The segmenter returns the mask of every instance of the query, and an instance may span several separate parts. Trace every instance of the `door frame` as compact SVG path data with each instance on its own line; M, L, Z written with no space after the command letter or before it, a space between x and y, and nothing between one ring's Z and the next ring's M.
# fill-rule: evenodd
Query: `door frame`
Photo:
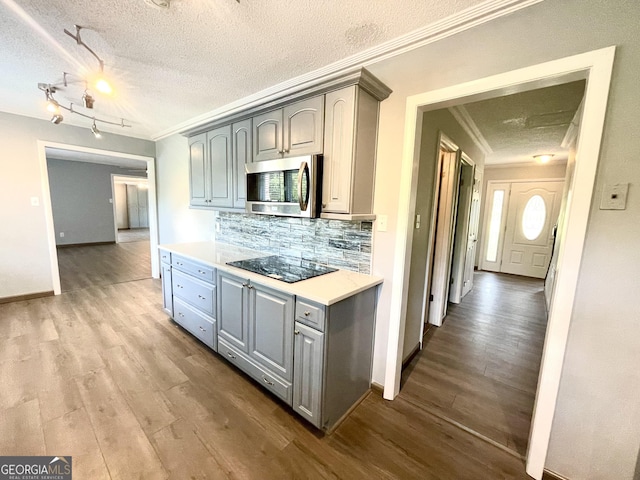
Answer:
M118 240L118 231L119 231L117 223L117 207L116 202L115 187L117 181L124 180L133 179L139 181L136 183L140 183L142 181L147 184L147 190L149 185L148 176L144 177L135 176L131 175L115 174L111 174L111 187L113 203L112 204L114 220L115 239L115 243L120 243ZM128 202L127 205L128 208Z
M415 213L416 175L419 166L423 113L427 111L518 92L560 84L587 78L583 117L579 129L579 139L573 189L562 234L564 239L558 254L558 271L555 291L552 298L535 402L526 461L526 472L537 480L542 477L551 432L582 256L602 138L616 46L601 49L559 59L407 97L405 114L403 151L394 262L395 266L391 290L391 301L384 387L384 398L391 400L398 395L400 387L408 286L412 243L411 227Z
M46 152L46 147L62 149L78 152L95 154L142 161L146 162L147 168L147 177L149 184L149 219L151 262L152 278L160 278L160 268L159 257L157 253L158 243L158 226L156 192L155 165L155 157L150 157L85 147L48 141L38 140L37 144L38 156L40 165L43 206L47 231L51 273L54 295L61 295L61 286L52 209L49 179Z
M565 182L567 178L537 178L533 179L497 180L491 180L487 181L484 216L482 220L482 226L479 244L480 250L480 258L478 265L478 270L498 272L501 270L490 270L485 268L486 254L486 239L488 232L488 227L493 203L490 201L489 194L492 185L501 184L509 184L509 193L513 183L530 183L553 182ZM499 260L502 261L502 250L504 246L504 237L505 233L504 229L507 218L510 196L505 199L506 211L503 207L503 218L501 222L501 232L498 246Z

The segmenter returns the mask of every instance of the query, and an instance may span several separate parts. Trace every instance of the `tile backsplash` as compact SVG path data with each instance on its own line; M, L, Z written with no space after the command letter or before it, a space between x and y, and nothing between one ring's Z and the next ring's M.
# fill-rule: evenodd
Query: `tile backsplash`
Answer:
M372 222L366 221L348 221L279 217L226 212L220 212L216 222L220 226L215 235L216 241L231 244L288 257L294 260L307 261L366 274L371 274Z

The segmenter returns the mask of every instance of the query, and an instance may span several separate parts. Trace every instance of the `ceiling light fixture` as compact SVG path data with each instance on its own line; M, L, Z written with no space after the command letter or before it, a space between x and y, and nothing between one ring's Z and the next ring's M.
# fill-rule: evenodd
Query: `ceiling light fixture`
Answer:
M46 108L50 112L54 114L50 121L56 125L63 121L63 117L60 113L61 108L71 113L76 114L93 121L91 129L96 138L101 138L102 134L97 127L96 122L119 126L123 128L132 126L126 123L124 118L120 118L119 122L112 121L90 115L74 110L74 104L70 102L69 106L62 105L54 98L54 94L62 87L67 87L73 83L84 83L85 88L82 97L82 105L89 110L94 108L95 99L88 91L88 82L80 76L80 80L70 81L68 77L76 75L68 72L63 72L63 79L61 84L52 85L54 84L39 83L38 88L45 92L47 104ZM103 78L104 68L104 61L85 43L81 39L80 32L83 27L74 24L76 31L75 35L64 28L64 32L93 55L99 61L100 77L96 84L96 88L101 92L108 94L113 92L111 85Z
M534 155L533 157L536 162L541 164L545 164L547 163L553 158L554 154L540 154L538 155Z

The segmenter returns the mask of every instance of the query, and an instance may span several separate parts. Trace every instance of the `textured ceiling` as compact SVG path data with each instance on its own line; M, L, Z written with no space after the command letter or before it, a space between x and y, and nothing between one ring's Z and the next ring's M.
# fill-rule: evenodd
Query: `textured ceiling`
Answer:
M85 113L117 120L122 116L134 125L126 130L100 125L101 130L147 137L192 118L283 81L319 68L437 21L481 2L477 0L402 0L401 4L396 0L351 0L344 2L325 0L239 0L172 0L170 9L164 10L150 6L143 0L112 0L108 2L92 2L84 0L0 0L0 110L49 119L43 110L44 94L37 90L37 83L59 83L63 71L87 75L97 70L98 63L90 54L62 32L65 28L73 32L75 24L85 26L81 38L105 60L105 72L117 89L112 98L97 97L95 109ZM72 85L58 94L58 99L79 104L84 88L80 85ZM66 113L64 122L85 125L90 121Z
M569 151L561 147L561 143L578 108L584 95L585 81L577 81L569 83L466 104L464 108L488 145L493 152L488 154L485 159L486 164L520 163L533 161L532 155L550 153L555 155L554 160L566 160Z

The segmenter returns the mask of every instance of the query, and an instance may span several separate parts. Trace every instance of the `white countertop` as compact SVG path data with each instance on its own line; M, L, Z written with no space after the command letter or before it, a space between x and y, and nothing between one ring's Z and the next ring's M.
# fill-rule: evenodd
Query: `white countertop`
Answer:
M328 306L382 283L382 277L357 273L346 270L341 270L291 284L227 265L228 262L272 255L268 253L261 252L227 244L212 242L191 242L183 243L160 245L159 249L171 252L214 267L275 289L305 298L312 301Z

